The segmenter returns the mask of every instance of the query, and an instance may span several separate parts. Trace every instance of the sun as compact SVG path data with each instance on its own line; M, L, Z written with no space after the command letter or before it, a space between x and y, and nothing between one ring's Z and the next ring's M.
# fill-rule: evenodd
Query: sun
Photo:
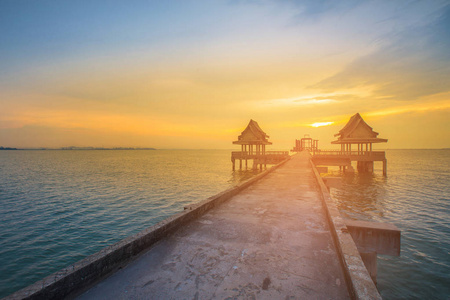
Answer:
M334 124L334 122L317 122L309 125L312 127L316 127L327 126Z

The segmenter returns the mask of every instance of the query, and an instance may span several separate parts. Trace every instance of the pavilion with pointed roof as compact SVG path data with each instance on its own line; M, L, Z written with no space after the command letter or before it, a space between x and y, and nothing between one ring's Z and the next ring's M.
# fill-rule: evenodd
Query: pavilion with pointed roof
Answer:
M268 141L269 136L263 131L257 122L251 119L247 126L238 137L238 141L233 141L233 144L241 145L241 151L236 151L232 152L233 171L236 158L240 161L240 168L242 168L242 160L244 160L246 165L248 159L253 159L255 169L259 163L260 167L269 163L278 162L289 156L288 151L274 151L266 152L266 145L272 145L272 143Z
M255 151L258 155L259 153L264 154L266 145L271 145L272 143L268 141L269 136L261 129L257 122L251 119L249 123L242 133L238 136L238 140L232 143L235 144L241 145L243 152L249 151L247 152L252 153ZM253 150L253 146L256 148ZM247 149L248 146L248 151Z
M359 113L354 114L348 122L335 136L338 139L330 143L335 144L341 144L341 150L323 151L322 149L314 154L313 160L316 165L338 166L346 172L353 172L352 161L357 161L357 168L359 172L373 172L373 166L375 161L379 161L383 162L383 174L386 175L387 166L387 162L384 151L373 151L372 146L375 143L384 143L389 140L378 137L379 133L374 131L363 119ZM352 150L352 146L357 145Z
M362 153L372 151L372 143L383 143L388 141L387 139L383 139L377 137L379 133L374 131L363 119L359 113L352 116L346 125L334 136L339 138L335 141L331 142L333 144L341 144L341 152L351 152L352 144L357 144L357 149L358 153Z

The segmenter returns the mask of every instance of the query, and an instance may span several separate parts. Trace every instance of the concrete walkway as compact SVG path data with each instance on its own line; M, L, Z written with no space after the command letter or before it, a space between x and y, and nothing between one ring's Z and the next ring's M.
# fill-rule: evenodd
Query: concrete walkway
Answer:
M78 297L78 299L294 299L348 299L349 297L343 274L324 213L308 155L301 153L262 179L229 200L158 243L125 267L97 284Z

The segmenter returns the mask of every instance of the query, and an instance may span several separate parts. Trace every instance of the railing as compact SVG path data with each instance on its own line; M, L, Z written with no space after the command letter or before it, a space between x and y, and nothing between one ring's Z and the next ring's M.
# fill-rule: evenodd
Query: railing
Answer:
M255 152L251 153L247 151L248 152L237 151L233 151L232 154L232 158L235 159L249 159L267 157L267 158L274 157L288 157L290 152L286 151L265 151L263 154L262 152L256 153Z
M331 150L317 150L314 152L314 156L319 155L330 155L349 156L378 156L385 155L385 151L351 151Z
M267 154L272 155L289 155L289 151L265 151L266 156Z
M385 151L352 151L330 150L318 150L313 153L313 160L323 159L327 160L332 159L330 160L337 159L349 159L353 161L385 161Z

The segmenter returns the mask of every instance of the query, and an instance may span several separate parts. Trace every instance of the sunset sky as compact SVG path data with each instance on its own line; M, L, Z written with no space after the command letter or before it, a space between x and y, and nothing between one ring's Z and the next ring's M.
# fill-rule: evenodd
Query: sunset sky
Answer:
M231 144L251 119L256 120L274 144L267 150L292 148L296 139L308 134L317 139L321 148L332 148L330 141L356 111L384 138L390 139L382 148L437 148L450 147L450 1L381 1L337 1L333 0L277 1L238 1L150 1L50 1L0 0L0 147L120 146L169 148L236 148Z

